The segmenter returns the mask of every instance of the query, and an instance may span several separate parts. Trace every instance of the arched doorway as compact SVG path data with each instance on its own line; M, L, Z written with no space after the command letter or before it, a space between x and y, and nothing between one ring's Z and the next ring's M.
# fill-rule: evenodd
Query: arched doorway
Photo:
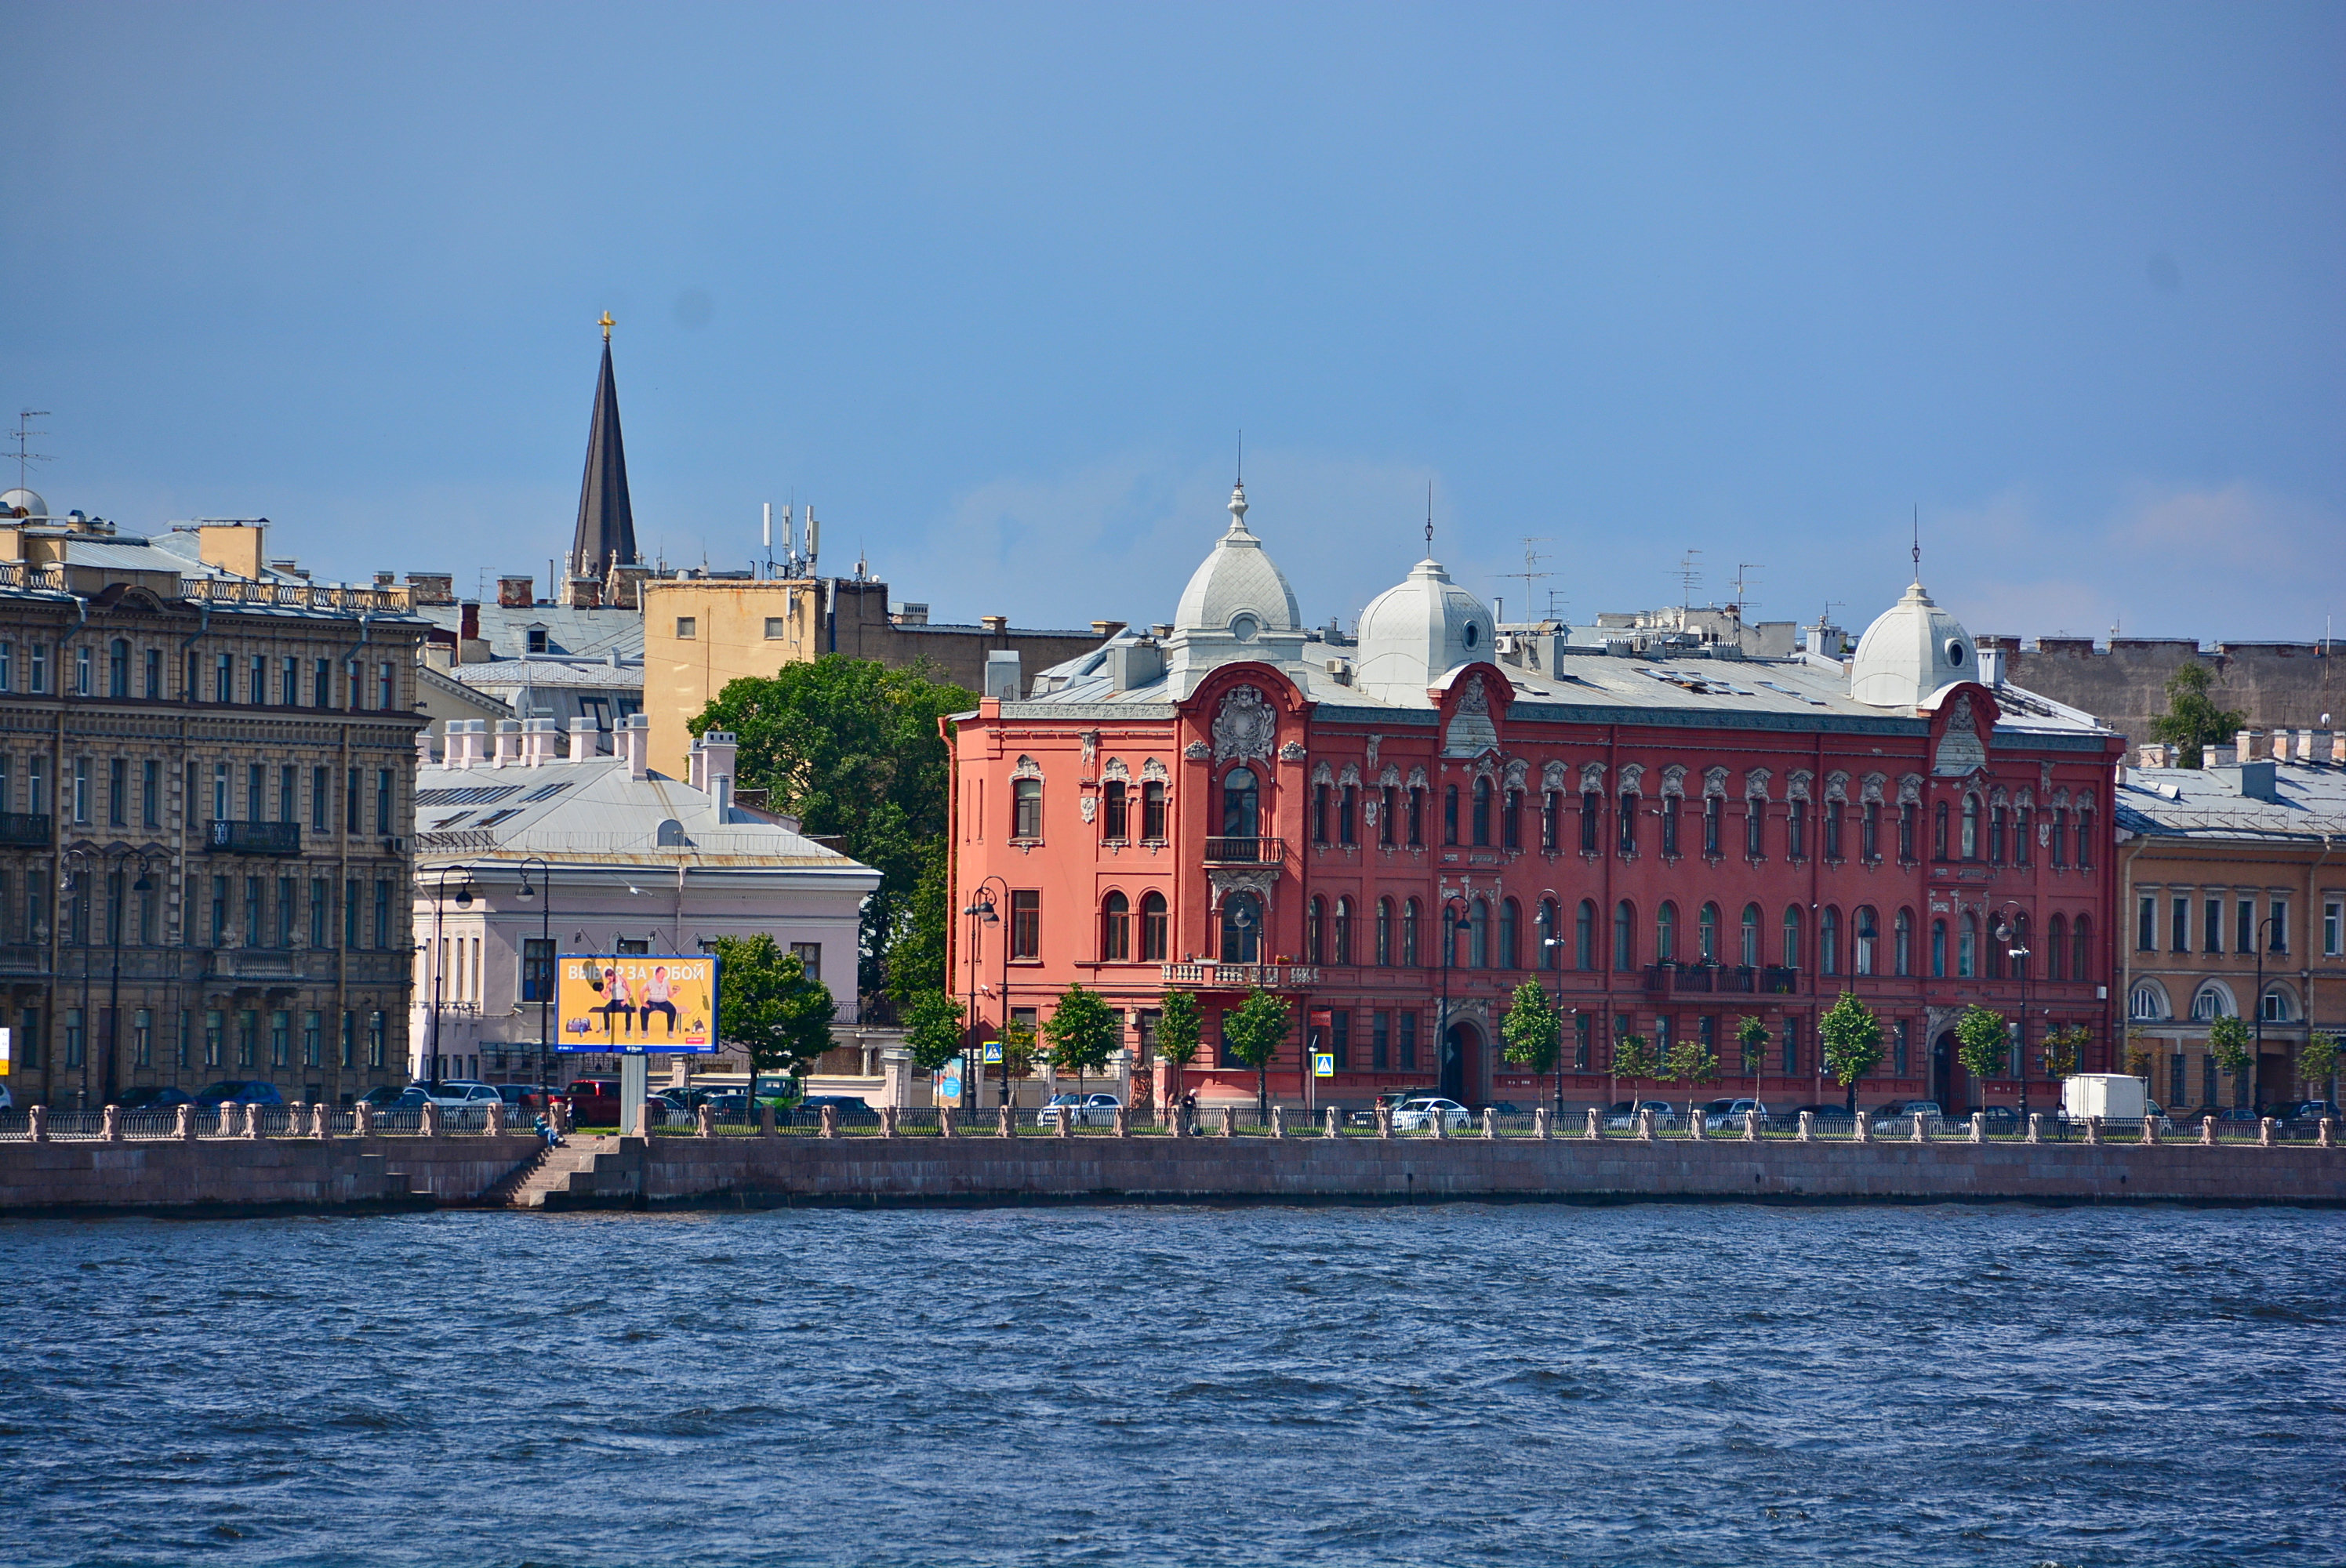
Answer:
M1941 1033L1932 1047L1931 1098L1950 1116L1967 1114L1965 1102L1967 1077L1961 1065L1955 1034L1952 1031Z
M1445 1033L1439 1067L1438 1094L1466 1104L1480 1075L1481 1035L1474 1024L1462 1021L1452 1024Z

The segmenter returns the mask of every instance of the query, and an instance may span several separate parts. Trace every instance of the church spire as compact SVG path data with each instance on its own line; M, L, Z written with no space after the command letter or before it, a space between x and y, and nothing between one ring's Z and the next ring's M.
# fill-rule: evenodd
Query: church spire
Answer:
M599 577L615 563L633 565L638 559L627 474L609 338L613 321L607 311L601 318L604 343L572 555L572 572Z

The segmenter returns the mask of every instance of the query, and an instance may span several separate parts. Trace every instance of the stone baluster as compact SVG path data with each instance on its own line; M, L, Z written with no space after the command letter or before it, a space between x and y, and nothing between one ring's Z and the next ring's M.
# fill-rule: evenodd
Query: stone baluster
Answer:
M2140 1142L2146 1145L2157 1145L2161 1141L2156 1115L2147 1113L2141 1121Z
M998 1107L997 1123L997 1136L1004 1138L1015 1138L1018 1135L1015 1107L1006 1104Z
M1744 1114L1745 1124L1744 1137L1747 1142L1760 1142L1762 1137L1761 1115L1757 1109L1751 1109Z
M1114 1113L1114 1135L1119 1139L1128 1139L1133 1135L1130 1106L1119 1105Z
M770 1104L763 1104L760 1105L759 1119L759 1136L770 1139L777 1135L777 1122L775 1107ZM948 1111L943 1114L947 1117L945 1135L951 1136L949 1117L951 1113Z
M114 1105L107 1105L102 1108L101 1140L109 1143L117 1143L123 1140L120 1108Z
M1541 1106L1535 1110L1535 1136L1539 1141L1551 1141L1554 1133L1551 1112L1548 1107Z
M1798 1115L1797 1140L1804 1143L1815 1141L1815 1116L1813 1112L1801 1110Z
M307 1126L306 1104L297 1100L287 1103L289 1131L298 1136Z
M2089 1145L2097 1145L2102 1143L2102 1118L2098 1115L2090 1115L2086 1118L2085 1132L2085 1143Z
M193 1105L183 1104L176 1107L173 1137L180 1141L192 1141L195 1136Z
M1586 1115L1585 1138L1591 1141L1602 1140L1606 1136L1602 1110L1597 1107L1590 1107Z
M28 1126L27 1133L28 1140L34 1143L46 1143L49 1141L47 1128L47 1107L44 1105L35 1105L29 1108L27 1118Z
M566 1097L554 1099L550 1107L550 1120L558 1135L566 1135L574 1131L573 1108L572 1102ZM770 1129L771 1106L768 1106L767 1111Z
M2318 1146L2327 1149L2334 1147L2335 1121L2331 1118L2325 1117L2320 1119L2318 1128Z
M1932 1136L1929 1117L1922 1113L1914 1113L1912 1117L1912 1127L1911 1141L1917 1144L1932 1142Z
M242 1108L233 1102L223 1102L219 1105L215 1132L216 1135L221 1137L232 1137L237 1135Z
M1061 1105L1058 1109L1055 1128L1056 1135L1062 1138L1068 1138L1074 1135L1076 1121L1079 1111L1078 1107L1071 1105Z
M819 1137L825 1139L835 1139L839 1136L838 1125L838 1107L834 1105L824 1105L820 1109L819 1116L820 1124Z
M1430 1135L1440 1140L1447 1140L1450 1135L1447 1113L1438 1105L1429 1106L1427 1114L1427 1124Z
M2040 1144L2045 1141L2043 1136L2045 1123L2045 1118L2043 1113L2030 1113L2027 1123L2026 1141L2031 1144Z
M420 1131L422 1135L427 1137L438 1137L442 1132L442 1108L435 1103L428 1101L422 1107L420 1117Z
M1392 1107L1390 1103L1379 1103L1375 1108L1375 1127L1377 1139L1390 1141L1394 1135Z
M696 1137L712 1137L716 1135L713 1106L705 1104L697 1108L696 1120ZM883 1123L889 1122L893 1116L893 1107L885 1107L882 1112Z
M1658 1115L1652 1108L1643 1108L1637 1114L1637 1136L1639 1141L1648 1143L1656 1141L1657 1135Z
M1861 1110L1852 1119L1851 1141L1862 1144L1871 1143L1872 1129L1869 1119Z
M1708 1133L1708 1114L1705 1109L1696 1108L1689 1114L1689 1129L1691 1137L1698 1142L1704 1139Z
M2275 1119L2269 1116L2259 1118L2259 1143L2261 1147L2271 1148L2274 1145Z
M1335 1139L1341 1136L1341 1115L1337 1107L1331 1105L1326 1108L1323 1121L1325 1136L1330 1139Z
M1270 1135L1273 1139L1285 1137L1283 1107L1275 1105L1270 1108Z
M2200 1143L2203 1146L2215 1146L2218 1142L2218 1124L2216 1116L2209 1115L2202 1118Z
M354 1106L354 1135L362 1137L374 1136L375 1106L372 1102L362 1099Z
M493 1136L503 1135L506 1130L505 1105L501 1097L499 1100L488 1105L484 1122L484 1135Z
M248 1140L256 1140L261 1136L262 1107L256 1104L248 1104L243 1107L244 1115L241 1136Z
M1220 1135L1226 1138L1236 1136L1236 1118L1234 1107L1225 1105L1220 1112Z
M1482 1135L1487 1140L1496 1140L1499 1135L1495 1112L1493 1108L1486 1106L1482 1118Z
M332 1115L333 1108L322 1101L316 1104L312 1109L311 1136L319 1141L331 1140L333 1136Z
M1984 1112L1974 1112L1969 1118L1969 1143L1979 1144L1986 1142L1985 1119Z

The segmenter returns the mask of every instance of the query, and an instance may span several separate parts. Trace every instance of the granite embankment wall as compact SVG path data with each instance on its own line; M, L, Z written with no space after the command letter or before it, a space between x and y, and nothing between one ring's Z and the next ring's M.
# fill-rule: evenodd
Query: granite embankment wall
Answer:
M1108 1201L1391 1203L1461 1200L2000 1201L2346 1205L2346 1150L2305 1145L1904 1142L1474 1138L964 1137L683 1137L578 1140L584 1168L547 1196L546 1207L1004 1205ZM0 1145L0 1213L91 1209L214 1211L478 1204L536 1160L536 1141L526 1135Z
M425 1207L473 1201L536 1157L541 1145L536 1135L518 1135L363 1138L241 1138L97 1140L0 1142L0 1213L89 1209L202 1212Z

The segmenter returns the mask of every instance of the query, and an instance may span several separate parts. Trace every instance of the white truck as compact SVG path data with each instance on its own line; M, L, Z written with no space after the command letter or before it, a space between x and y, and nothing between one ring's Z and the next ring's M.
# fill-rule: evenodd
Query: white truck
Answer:
M2138 1125L2147 1113L2147 1090L2143 1079L2130 1074L2083 1074L2071 1076L2062 1081L2062 1116L2068 1121L2081 1124L2089 1116L2099 1116L2104 1123Z

